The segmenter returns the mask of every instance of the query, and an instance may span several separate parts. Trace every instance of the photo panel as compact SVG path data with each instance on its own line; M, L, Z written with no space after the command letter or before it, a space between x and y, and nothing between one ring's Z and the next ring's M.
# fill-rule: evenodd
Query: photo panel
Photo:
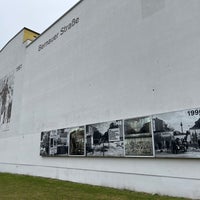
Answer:
M121 120L115 120L113 121L105 122L87 125L86 126L86 156L90 156L109 157L123 157L124 155L124 151L123 130L123 121Z
M80 126L80 127L69 128L67 129L69 134L69 155L80 156L84 156L85 154L85 130L84 126Z
M124 124L125 144L125 156L129 157L146 156L152 156L154 155L153 150L153 142L152 135L151 122L151 118L149 117L139 117L141 118L136 118L128 119L124 120Z
M69 142L67 129L57 129L55 130L45 131L41 133L40 151L40 155L43 156L67 156L68 154L68 150Z
M153 116L153 123L154 141L155 151L156 157L169 157L174 158L178 157L183 158L200 158L200 107L195 109L190 109L181 111L165 113L156 115Z

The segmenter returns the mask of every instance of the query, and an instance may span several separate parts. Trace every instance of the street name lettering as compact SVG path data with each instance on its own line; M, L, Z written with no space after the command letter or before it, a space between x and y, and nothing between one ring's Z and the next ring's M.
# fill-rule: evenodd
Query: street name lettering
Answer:
M56 34L51 38L44 43L39 45L38 47L38 51L42 50L43 49L57 39L59 35L59 33Z
M38 46L38 51L40 51L56 40L60 37L58 36L61 36L72 28L77 24L79 23L79 18L77 17L78 18L73 18L70 23L62 27L61 28L59 32L58 32L46 41Z
M74 19L76 18L74 18L71 22L71 24L70 22L67 26L63 26L60 30L60 35L62 35L69 30L76 24L79 22L79 18Z

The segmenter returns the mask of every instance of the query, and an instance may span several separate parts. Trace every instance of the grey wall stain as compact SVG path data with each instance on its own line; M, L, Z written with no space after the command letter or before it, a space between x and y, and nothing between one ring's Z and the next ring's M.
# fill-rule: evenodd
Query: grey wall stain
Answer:
M142 16L144 18L148 17L152 15L165 7L165 0L141 0Z

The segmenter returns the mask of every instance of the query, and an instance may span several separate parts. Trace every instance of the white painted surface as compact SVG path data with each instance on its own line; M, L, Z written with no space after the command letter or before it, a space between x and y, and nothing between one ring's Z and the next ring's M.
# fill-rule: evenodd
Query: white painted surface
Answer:
M133 190L194 198L200 198L200 186L199 159L189 159L124 158L80 158L76 157L62 158L44 158L39 156L40 138L41 131L60 128L77 126L116 119L134 117L190 108L199 107L200 97L197 91L200 84L199 73L200 28L199 23L200 15L199 11L200 5L199 0L166 0L160 1L152 0L150 5L145 0L111 0L84 0L51 27L40 37L27 48L21 47L14 51L25 56L25 62L22 58L18 63L19 57L12 54L14 43L6 49L9 53L0 57L0 70L6 74L5 66L16 68L21 61L23 65L23 69L16 73L12 119L10 126L10 131L0 133L0 171L49 177L72 181L119 188L125 188ZM79 22L72 28L39 52L38 47L59 32L62 27L67 25L74 18L79 18ZM14 61L7 61L11 54Z

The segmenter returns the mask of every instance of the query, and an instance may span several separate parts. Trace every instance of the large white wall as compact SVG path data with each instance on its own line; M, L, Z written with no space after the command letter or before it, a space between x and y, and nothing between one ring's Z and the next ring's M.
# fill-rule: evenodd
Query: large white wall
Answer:
M0 140L0 171L19 173L50 177L78 182L163 194L196 198L200 198L200 176L199 169L200 165L198 159L168 159L146 158L89 158L71 157L63 158L39 157L41 131L66 127L70 127L111 120L150 115L170 111L199 107L200 97L197 91L200 84L199 73L200 30L199 21L200 15L199 11L200 5L199 0L145 0L83 0L73 9L65 15L42 34L37 40L27 47L25 60L20 73L24 75L23 84L17 78L15 82L15 102L19 101L21 93L22 98L18 104L14 104L11 128L15 123L16 132L10 131L7 138L4 133ZM73 18L79 18L79 22L44 48L38 52L38 46L44 43L60 32L61 28L69 24Z
M15 137L18 133L19 129L19 125L21 113L22 94L24 71L22 70L24 67L24 63L26 48L26 43L27 42L23 43L24 30L23 29L13 37L0 52L0 80L4 79L5 76L13 74L14 78L14 90L12 107L11 120L12 123L8 124L9 128L4 128L0 127L0 138L9 137Z

